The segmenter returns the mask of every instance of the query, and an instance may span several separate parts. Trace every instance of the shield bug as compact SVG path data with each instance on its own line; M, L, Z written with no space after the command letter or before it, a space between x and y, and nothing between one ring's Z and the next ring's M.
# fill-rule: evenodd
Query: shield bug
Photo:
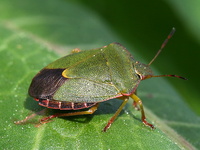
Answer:
M136 94L136 90L141 80L153 77L164 77L162 76L177 77L182 79L186 78L174 75L162 75L154 76L149 66L155 60L175 31L174 27L171 32L163 43L160 49L152 60L148 65L136 61L133 57L123 46L118 43L112 43L104 47L90 50L80 51L79 49L75 49L73 53L59 59L51 63L41 70L32 80L32 82L29 88L29 95L35 99L42 106L53 109L68 110L81 110L68 113L62 113L54 114L48 117L41 119L40 124L45 123L52 118L58 117L79 115L92 114L96 111L99 103L105 101L116 98L122 99L123 101L119 108L104 128L103 131L106 131L114 121L128 101L130 96L133 100L133 104L136 108L138 105L141 112L141 119L144 124L154 129L154 126L146 121L146 119L143 107L142 101ZM22 123L29 119L29 117L21 121L15 122L18 124Z

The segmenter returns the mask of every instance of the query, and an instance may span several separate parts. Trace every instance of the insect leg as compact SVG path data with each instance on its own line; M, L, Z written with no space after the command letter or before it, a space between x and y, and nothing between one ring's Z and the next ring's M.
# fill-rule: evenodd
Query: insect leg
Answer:
M138 106L138 105L136 101L133 101L133 107L136 108L134 109L139 111L140 109ZM137 95L137 90L133 93L136 95Z
M142 101L139 97L134 94L133 94L129 96L135 101L133 102L136 102L140 107L142 117L141 118L143 123L148 126L152 128L153 130L154 126L146 121L145 113L143 107Z
M113 116L108 122L106 126L104 127L103 132L106 132L107 130L111 125L119 114L128 101L128 99L126 96L124 99L123 97L123 102L122 103L116 112ZM121 97L121 99L122 99L122 98Z
M47 123L50 119L58 117L74 116L78 115L93 114L97 109L99 104L98 103L96 104L92 107L85 111L81 111L68 113L57 113L41 119L40 121L40 125L41 124Z
M26 122L38 115L44 114L47 109L44 109L40 111L32 114L28 116L24 119L19 121L16 121L13 123L18 124L23 124L28 123Z

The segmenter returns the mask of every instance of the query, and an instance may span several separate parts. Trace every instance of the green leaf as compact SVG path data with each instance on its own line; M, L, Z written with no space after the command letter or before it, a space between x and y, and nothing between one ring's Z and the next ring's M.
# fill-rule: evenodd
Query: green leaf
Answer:
M106 134L101 131L107 122L121 104L121 100L115 99L101 103L99 108L94 115L79 116L64 118L57 118L52 121L37 128L33 125L44 116L40 115L36 116L29 124L21 125L14 124L14 122L23 119L27 116L44 109L26 93L33 76L42 68L59 57L70 53L72 49L77 47L83 49L97 48L115 41L126 43L129 48L134 49L130 45L119 37L107 26L105 21L92 11L83 6L78 3L73 3L68 1L54 0L34 1L28 0L21 2L13 0L11 1L2 0L0 3L0 61L1 68L0 83L0 112L1 116L0 131L0 143L3 149L99 149L185 149L192 149L199 146L198 142L200 129L199 127L200 121L197 116L188 106L183 100L181 95L168 81L163 78L158 78L142 81L138 89L138 95L143 101L147 117L156 127L155 131L143 125L140 119L141 115L140 112L133 109L131 100ZM139 59L139 52L132 51ZM53 109L49 114L55 112Z

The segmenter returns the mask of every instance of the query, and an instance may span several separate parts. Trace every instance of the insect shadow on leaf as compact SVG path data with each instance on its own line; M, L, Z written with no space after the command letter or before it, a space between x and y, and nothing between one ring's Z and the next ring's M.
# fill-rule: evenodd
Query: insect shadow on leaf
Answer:
M30 123L35 124L38 128L40 125L37 119L32 120L35 116L39 116L39 118L46 116L48 116L59 113L64 113L62 114L74 112L76 110L65 110L53 109L45 108L39 105L37 101L33 101L31 97L28 94L27 97L24 103L24 107L32 112L26 119L27 121L22 120L24 121L20 124L26 124ZM83 123L87 123L91 121L94 115L111 114L115 113L116 109L117 110L121 103L121 100L117 99L113 99L113 100L102 102L99 107L97 111L95 111L93 115L83 115L64 117L59 117L65 120L69 120L75 122ZM133 118L140 120L133 115L132 115ZM87 108L82 110L80 111L83 111L89 109ZM127 107L129 106L125 106L125 110ZM123 109L121 113L122 115L123 113Z

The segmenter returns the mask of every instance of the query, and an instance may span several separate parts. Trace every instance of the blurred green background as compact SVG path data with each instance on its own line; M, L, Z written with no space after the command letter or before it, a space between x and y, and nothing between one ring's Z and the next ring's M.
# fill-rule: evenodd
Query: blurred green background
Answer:
M200 122L200 104L198 88L199 84L200 32L200 0L195 0L191 1L187 0L155 0L151 1L147 0L75 0L21 0L0 0L0 59L2 71L0 77L0 106L2 118L0 129L1 145L4 145L3 149L45 149L71 149L75 148L84 149L90 147L97 149L108 149L125 148L129 147L137 149L141 148L146 149L151 146L155 149L177 149L184 147L192 149L200 146L199 140ZM115 123L110 132L104 134L100 132L106 121L110 118L117 108L118 104L117 100L109 101L110 105L102 104L102 106L96 114L89 117L88 121L84 122L82 118L67 119L56 119L52 122L39 128L34 128L32 124L21 126L17 126L12 123L15 118L17 120L22 119L31 112L41 108L31 97L27 96L27 90L33 76L43 67L54 60L69 53L74 48L88 49L101 47L112 42L119 42L131 52L136 60L143 62L148 64L154 56L167 36L171 32L172 27L176 27L176 32L163 51L151 66L156 74L175 74L188 78L187 81L174 78L156 79L151 79L143 81L139 87L138 93L143 101L146 113L150 119L156 124L158 128L151 132L148 128L144 127L140 121L140 113L132 109L131 104L127 106ZM121 143L117 142L121 139Z

